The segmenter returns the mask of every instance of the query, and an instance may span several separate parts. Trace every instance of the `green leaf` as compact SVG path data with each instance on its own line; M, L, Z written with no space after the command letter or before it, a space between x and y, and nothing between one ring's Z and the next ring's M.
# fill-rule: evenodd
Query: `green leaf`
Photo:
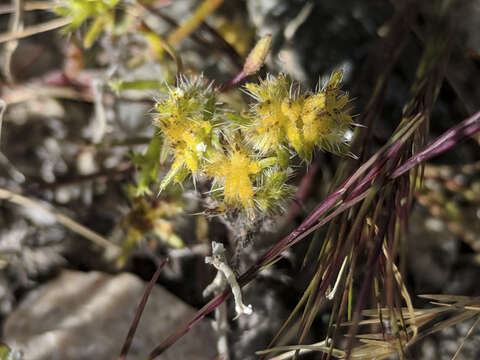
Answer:
M160 161L160 155L162 147L163 142L161 136L154 136L149 145L147 149L146 154L134 158L134 162L142 168L139 182L137 188L136 195L139 196L147 194L151 194L151 190L149 189L149 185L157 180L158 173Z
M157 89L161 87L161 82L157 80L140 79L132 81L126 81L119 79L115 79L110 81L108 85L109 85L111 89L115 92L117 96L123 91L128 90L148 90Z

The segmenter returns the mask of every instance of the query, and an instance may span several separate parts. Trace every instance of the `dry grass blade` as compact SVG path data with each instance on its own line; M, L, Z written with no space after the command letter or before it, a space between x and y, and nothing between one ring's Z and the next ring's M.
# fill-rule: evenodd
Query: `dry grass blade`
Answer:
M48 97L60 99L67 99L77 101L90 102L94 101L93 95L88 91L82 91L73 87L61 86L52 86L33 83L34 84L16 86L8 89L4 88L5 93L3 99L7 105L16 104L24 102L41 97Z
M468 303L474 301L480 302L480 297L476 298L477 297L471 298L473 297L454 295L446 295L438 294L440 295L430 294L421 294L423 295L418 295L418 297L425 299L433 300L441 302L462 303Z
M415 339L418 334L418 328L415 322L415 318L413 304L410 296L406 287L404 283L400 272L395 264L390 257L386 248L384 244L382 249L385 257L386 257L387 261L391 264L395 279L397 282L400 289L401 294L404 299L408 309L409 313L409 318L413 322L410 324L413 331L413 338L409 341L415 341Z
M49 10L53 9L55 5L54 2L48 1L29 1L24 4L23 9L25 11L47 10ZM1 5L0 8L0 15L7 14L9 14L15 11L15 6L13 5Z
M174 45L182 40L191 33L201 24L203 20L220 6L223 2L223 0L204 0L200 6L196 10L192 16L187 20L185 24L178 28L172 33L168 36L167 41L169 44Z
M478 314L478 311L468 310L464 312L454 316L448 319L441 321L437 323L426 331L422 332L420 338L423 338L434 333L445 329L472 318L473 317Z
M381 341L375 342L373 341L369 344L360 346L352 350L350 355L350 359L363 360L369 360L374 359L378 360L387 358L397 353L396 338L390 342Z
M44 23L33 25L22 30L17 32L0 34L0 44L6 42L19 39L24 38L35 35L41 33L46 32L60 28L70 24L72 20L69 18L58 18Z
M467 333L462 340L457 350L452 359L452 360L456 360L456 359L460 353L465 343L468 338L472 333L475 328L479 325L480 321L480 316L477 316L477 318Z
M119 246L111 242L102 236L82 225L70 218L60 213L50 209L38 202L7 190L0 188L0 199L5 200L18 205L37 209L54 217L58 222L72 231L84 237L99 246L110 250L113 254L117 254L120 250Z
M127 357L129 351L137 328L141 318L141 316L145 307L151 292L160 275L161 271L167 262L167 258L158 265L157 269L151 279L145 290L144 294L139 304L134 318L125 339L118 360L125 360Z
M11 71L11 63L12 57L18 45L18 41L10 41L4 46L3 59L3 72L6 78L9 83L13 83L14 79L13 75ZM11 33L15 33L23 29L24 7L24 0L14 0L14 12L10 18L10 22L9 27Z
M429 322L437 317L442 313L450 311L448 308L419 309L414 309L413 314L414 318L409 318L413 315L409 308L401 308L401 314L404 319L406 324L408 325L415 322L416 326L420 327ZM372 319L363 320L359 322L359 325L367 325L380 324L382 321L380 314L385 317L390 317L390 309L386 308L376 309L366 310L362 311L362 315L366 317L371 317ZM353 324L350 322L348 323L342 323L342 326L350 326Z
M443 295L422 295L419 297L450 302L452 303L443 303L431 302L437 307L429 309L414 309L402 308L400 313L405 319L405 324L407 327L403 333L401 333L402 346L406 348L416 342L432 334L470 319L477 316L475 321L463 339L454 357L454 360L458 355L466 340L480 322L480 307L474 307L479 299L474 297ZM383 333L372 333L358 334L355 336L363 345L353 347L350 356L351 359L370 359L375 358L381 359L398 352L396 342L396 338ZM370 319L358 322L358 326L373 325L379 326L386 320L382 320L390 317L391 308L383 308L381 309L371 309L365 310L361 313ZM355 326L354 322L340 324L343 326ZM411 337L415 331L418 331L418 336Z
M0 98L0 146L1 144L1 137L3 124L3 120L4 116L7 106L7 104L5 100ZM1 146L0 148L1 150Z
M326 346L327 341L322 341L317 343L309 345L302 345L280 346L265 350L257 351L256 354L260 355L264 355L276 352L285 352L281 354L270 358L268 360L282 360L291 358L295 356L295 353L304 354L315 351L324 352L328 352L330 347ZM333 356L340 358L344 357L344 352L340 350L335 350Z

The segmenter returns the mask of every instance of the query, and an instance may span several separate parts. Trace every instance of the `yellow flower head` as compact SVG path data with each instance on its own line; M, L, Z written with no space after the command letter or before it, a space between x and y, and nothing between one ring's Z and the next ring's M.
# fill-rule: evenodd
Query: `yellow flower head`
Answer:
M160 183L160 191L171 183L182 183L188 175L197 176L212 180L211 198L220 201L220 207L226 211L238 211L252 219L258 214L272 213L281 209L294 189L286 183L291 170L290 162L291 154L295 153L307 162L311 161L313 150L317 148L343 154L347 151L347 133L353 121L348 112L348 95L340 90L342 70L334 73L328 82L316 92L301 93L300 88L282 75L277 77L269 76L258 84L246 84L247 92L255 99L248 114L228 112L217 107L217 93L204 83L201 78L194 80L180 79L178 86L169 90L165 97L157 102L155 124L163 141L164 149L168 149L174 158L170 169ZM147 168L149 174L156 170L155 165ZM155 159L161 151L155 146Z
M233 207L247 210L251 210L254 205L254 196L255 192L252 177L260 172L260 167L257 161L251 158L251 156L239 143L232 144L227 154L222 154L218 153L211 163L204 167L204 172L210 177L214 179L216 183L223 184L224 188L224 202Z
M217 117L217 101L216 94L210 87L205 85L201 77L195 80L189 80L185 78L179 79L179 87L171 88L164 99L158 101L155 107L157 113L154 122L165 138L174 155L175 161L177 168L184 166L193 174L197 173L205 158L205 154L212 146L213 129L216 125Z
M288 117L282 112L282 102L288 95L290 83L285 76L281 75L278 77L269 76L258 84L250 83L246 85L247 92L258 102L252 108L253 125L249 135L251 135L251 141L255 148L264 153L272 152L280 145L286 142L286 128L289 121Z
M304 133L306 137L306 141L329 151L336 151L341 152L342 147L346 142L346 135L353 123L352 119L346 107L349 101L349 96L340 89L341 82L343 75L343 71L339 70L332 75L330 79L319 93L310 96L304 109L303 117L304 127Z
M69 28L75 28L81 25L87 19L103 15L114 8L118 4L119 0L58 0L54 9L55 12L62 16L67 16L72 18L72 23Z
M258 84L246 84L247 92L257 101L251 108L252 125L250 131L250 140L254 147L265 154L275 152L281 145L293 148L298 155L305 160L310 161L315 146L331 151L337 151L345 142L346 134L353 121L345 108L349 100L348 95L339 90L344 71L336 71L320 91L313 93L300 95L298 86L293 92L294 84L282 75L275 77L269 76Z

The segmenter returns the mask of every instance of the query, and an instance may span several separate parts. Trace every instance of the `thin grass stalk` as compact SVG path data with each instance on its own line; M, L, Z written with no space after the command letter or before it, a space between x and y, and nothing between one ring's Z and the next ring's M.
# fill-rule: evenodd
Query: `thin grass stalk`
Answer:
M297 314L301 308L306 302L309 297L309 295L314 284L313 282L310 282L307 288L304 292L301 298L298 302L293 311L290 312L289 316L286 321L282 324L282 326L278 331L267 347L267 349L271 348L277 341L291 322ZM264 357L260 358L264 360Z
M315 247L320 239L321 233L319 232L315 232L306 252L301 265L300 270L301 271L304 269L312 256L315 249ZM323 241L322 246L317 256L317 262L323 256L326 247L327 241Z
M383 102L389 79L394 66L408 43L411 28L414 22L423 1L410 0L404 2L396 9L393 17L389 22L389 31L385 38L381 39L367 60L362 71L362 75L356 83L362 86L367 83L372 79L372 73L375 80L372 94L358 122L367 128L359 128L356 132L352 146L352 151L358 155L360 161L364 162L368 153L368 141L372 134L368 129L372 129L376 120L382 112L383 106ZM339 173L340 177L350 170L353 163L350 161L345 161Z
M191 17L182 25L176 29L168 36L167 41L172 45L174 45L182 40L193 32L205 19L208 16L216 10L223 2L223 0L204 0L201 4L195 11Z
M55 218L56 221L70 230L82 236L99 246L104 248L114 254L118 254L120 250L120 247L102 236L65 215L58 212L33 199L17 194L6 189L0 188L0 200L4 200L21 206L35 209L45 213Z
M243 66L242 58L234 48L227 42L223 38L217 31L204 22L200 25L207 30L213 38L218 40L220 45L217 49L217 44L213 44L213 48L226 57L235 68L241 70ZM166 14L159 9L145 4L141 4L141 6L154 15L160 18L171 26L177 28L180 26L177 21ZM189 34L192 39L200 45L208 49L212 49L212 44L196 33L198 32L194 32Z
M476 320L474 322L462 340L461 344L460 345L454 355L451 360L456 360L460 353L465 343L468 338L473 332L473 331L480 323L480 316L477 316Z
M374 291L375 299L377 307L377 312L379 320L379 325L384 341L385 339L385 335L384 337L385 332L383 316L383 314L381 310L382 309L381 294L379 275L374 277Z
M293 241L300 237L303 239L306 232L310 233L316 230L355 204L367 195L367 191L348 203L346 202L316 225L313 225L319 217L336 205L337 201L343 196L354 181L360 178L365 171L379 159L381 152L379 151L363 165L339 187L322 202L317 207L298 228L281 240L269 250L253 265L238 278L239 285L243 287L254 279L258 271L279 256L278 249L285 249L292 245ZM391 174L384 181L391 181L406 173L413 167L450 149L468 137L480 132L480 111L448 130L419 153L411 156L407 161L393 169ZM230 291L226 290L225 292L215 297L203 307L188 321L182 325L153 350L147 359L153 359L162 353L185 334L207 314L231 295Z
M400 272L393 261L393 260L388 253L386 248L384 246L383 250L384 254L387 259L392 265L392 271L394 275L396 281L399 287L400 292L404 299L411 319L411 327L413 331L413 335L412 342L418 333L418 327L415 321L415 318L413 304L410 296L403 281L402 276ZM403 315L402 320L403 322Z
M363 202L359 210L358 216L355 219L354 223L352 224L352 228L342 246L337 246L332 249L336 252L335 260L330 264L329 268L333 271L333 269L339 269L337 264L345 257L346 249L350 249L349 244L351 244L355 235L358 234L363 226L363 219L369 208L372 200L376 197L376 191L374 187L369 193ZM317 306L311 309L306 307L305 311L309 313L309 320L304 324L302 332L298 341L301 343L308 333L314 318L318 311L318 306ZM323 273L322 278L325 285L319 289L319 291L315 294L316 298L315 304L320 304L325 295L324 290L323 290L330 282L331 274L327 280L327 275ZM342 239L344 237L338 237L338 239ZM333 317L331 317L331 322L333 322Z
M395 179L404 174L414 167L432 158L441 154L455 146L466 139L472 136L480 131L480 111L478 111L470 117L448 130L429 145L422 150L413 155L400 166L395 169L390 176L390 179Z
M315 296L318 290L319 285L323 281L322 276L325 272L325 266L328 270L328 262L319 262L317 265L317 270L310 283L312 285L311 290L309 294L308 299L305 305L299 325L299 329L303 328L308 320L308 310L314 306Z
M27 27L20 31L12 33L4 33L0 34L0 44L9 41L16 40L32 36L41 33L46 32L60 28L65 26L71 23L72 21L69 17L63 17L62 18L58 18L39 24L34 25Z
M167 258L158 265L157 269L151 279L145 290L144 294L139 304L133 320L130 327L123 344L120 353L118 360L126 360L129 351L137 328L141 318L141 316L146 305L151 292L158 279L161 272L163 268L167 262Z
M327 359L325 360L330 360L333 353L335 343L340 334L340 328L341 320L345 313L348 307L349 291L342 291L342 296L341 305L339 311L337 312L332 311L332 318L334 313L337 313L336 319L337 318L334 330L334 334L331 337L332 340L330 345L330 349L327 355ZM353 270L352 265L348 274L346 279L344 288L350 288L350 284L353 279ZM328 339L330 337L327 332L326 338ZM350 252L350 256L353 257L353 252ZM330 331L331 325L329 324L328 330ZM353 265L354 260L352 258L351 263Z
M378 229L372 242L376 247L370 251L367 263L367 273L363 281L354 313L353 320L353 325L350 330L346 348L346 358L349 359L353 346L354 333L356 334L358 326L358 322L361 316L361 312L366 295L369 289L378 265L378 261L381 250L381 245L386 232L389 220L386 215L382 215L379 219L378 225ZM381 193L380 198L375 210L376 214L381 211L384 199Z

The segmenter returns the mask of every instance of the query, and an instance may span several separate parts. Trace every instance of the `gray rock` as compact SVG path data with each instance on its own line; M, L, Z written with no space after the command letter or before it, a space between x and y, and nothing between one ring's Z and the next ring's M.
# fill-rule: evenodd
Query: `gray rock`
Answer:
M284 72L292 76L310 88L316 87L319 76L329 76L332 70L342 67L346 72L346 79L354 68L365 56L377 28L385 21L386 7L382 5L349 0L340 2L335 0L314 1L304 0L291 0L282 2L271 0L247 0L246 4L250 18L260 36L268 33L272 35L272 45L267 63L270 69L275 72Z
M414 292L418 294L433 293L445 293L443 289L448 284L457 261L458 261L459 251L458 243L454 235L448 231L445 223L431 217L429 213L423 208L418 207L414 209L409 222L408 251L407 257L408 267L414 279Z
M117 359L124 339L147 284L136 277L126 273L114 276L98 272L84 273L64 270L56 279L30 292L17 309L9 316L4 325L4 342L16 350L22 350L27 360L44 360ZM183 302L159 286L155 286L143 314L128 357L129 360L142 359L161 341L194 313L194 309ZM158 359L212 359L216 355L214 334L209 323L205 319L163 355Z

